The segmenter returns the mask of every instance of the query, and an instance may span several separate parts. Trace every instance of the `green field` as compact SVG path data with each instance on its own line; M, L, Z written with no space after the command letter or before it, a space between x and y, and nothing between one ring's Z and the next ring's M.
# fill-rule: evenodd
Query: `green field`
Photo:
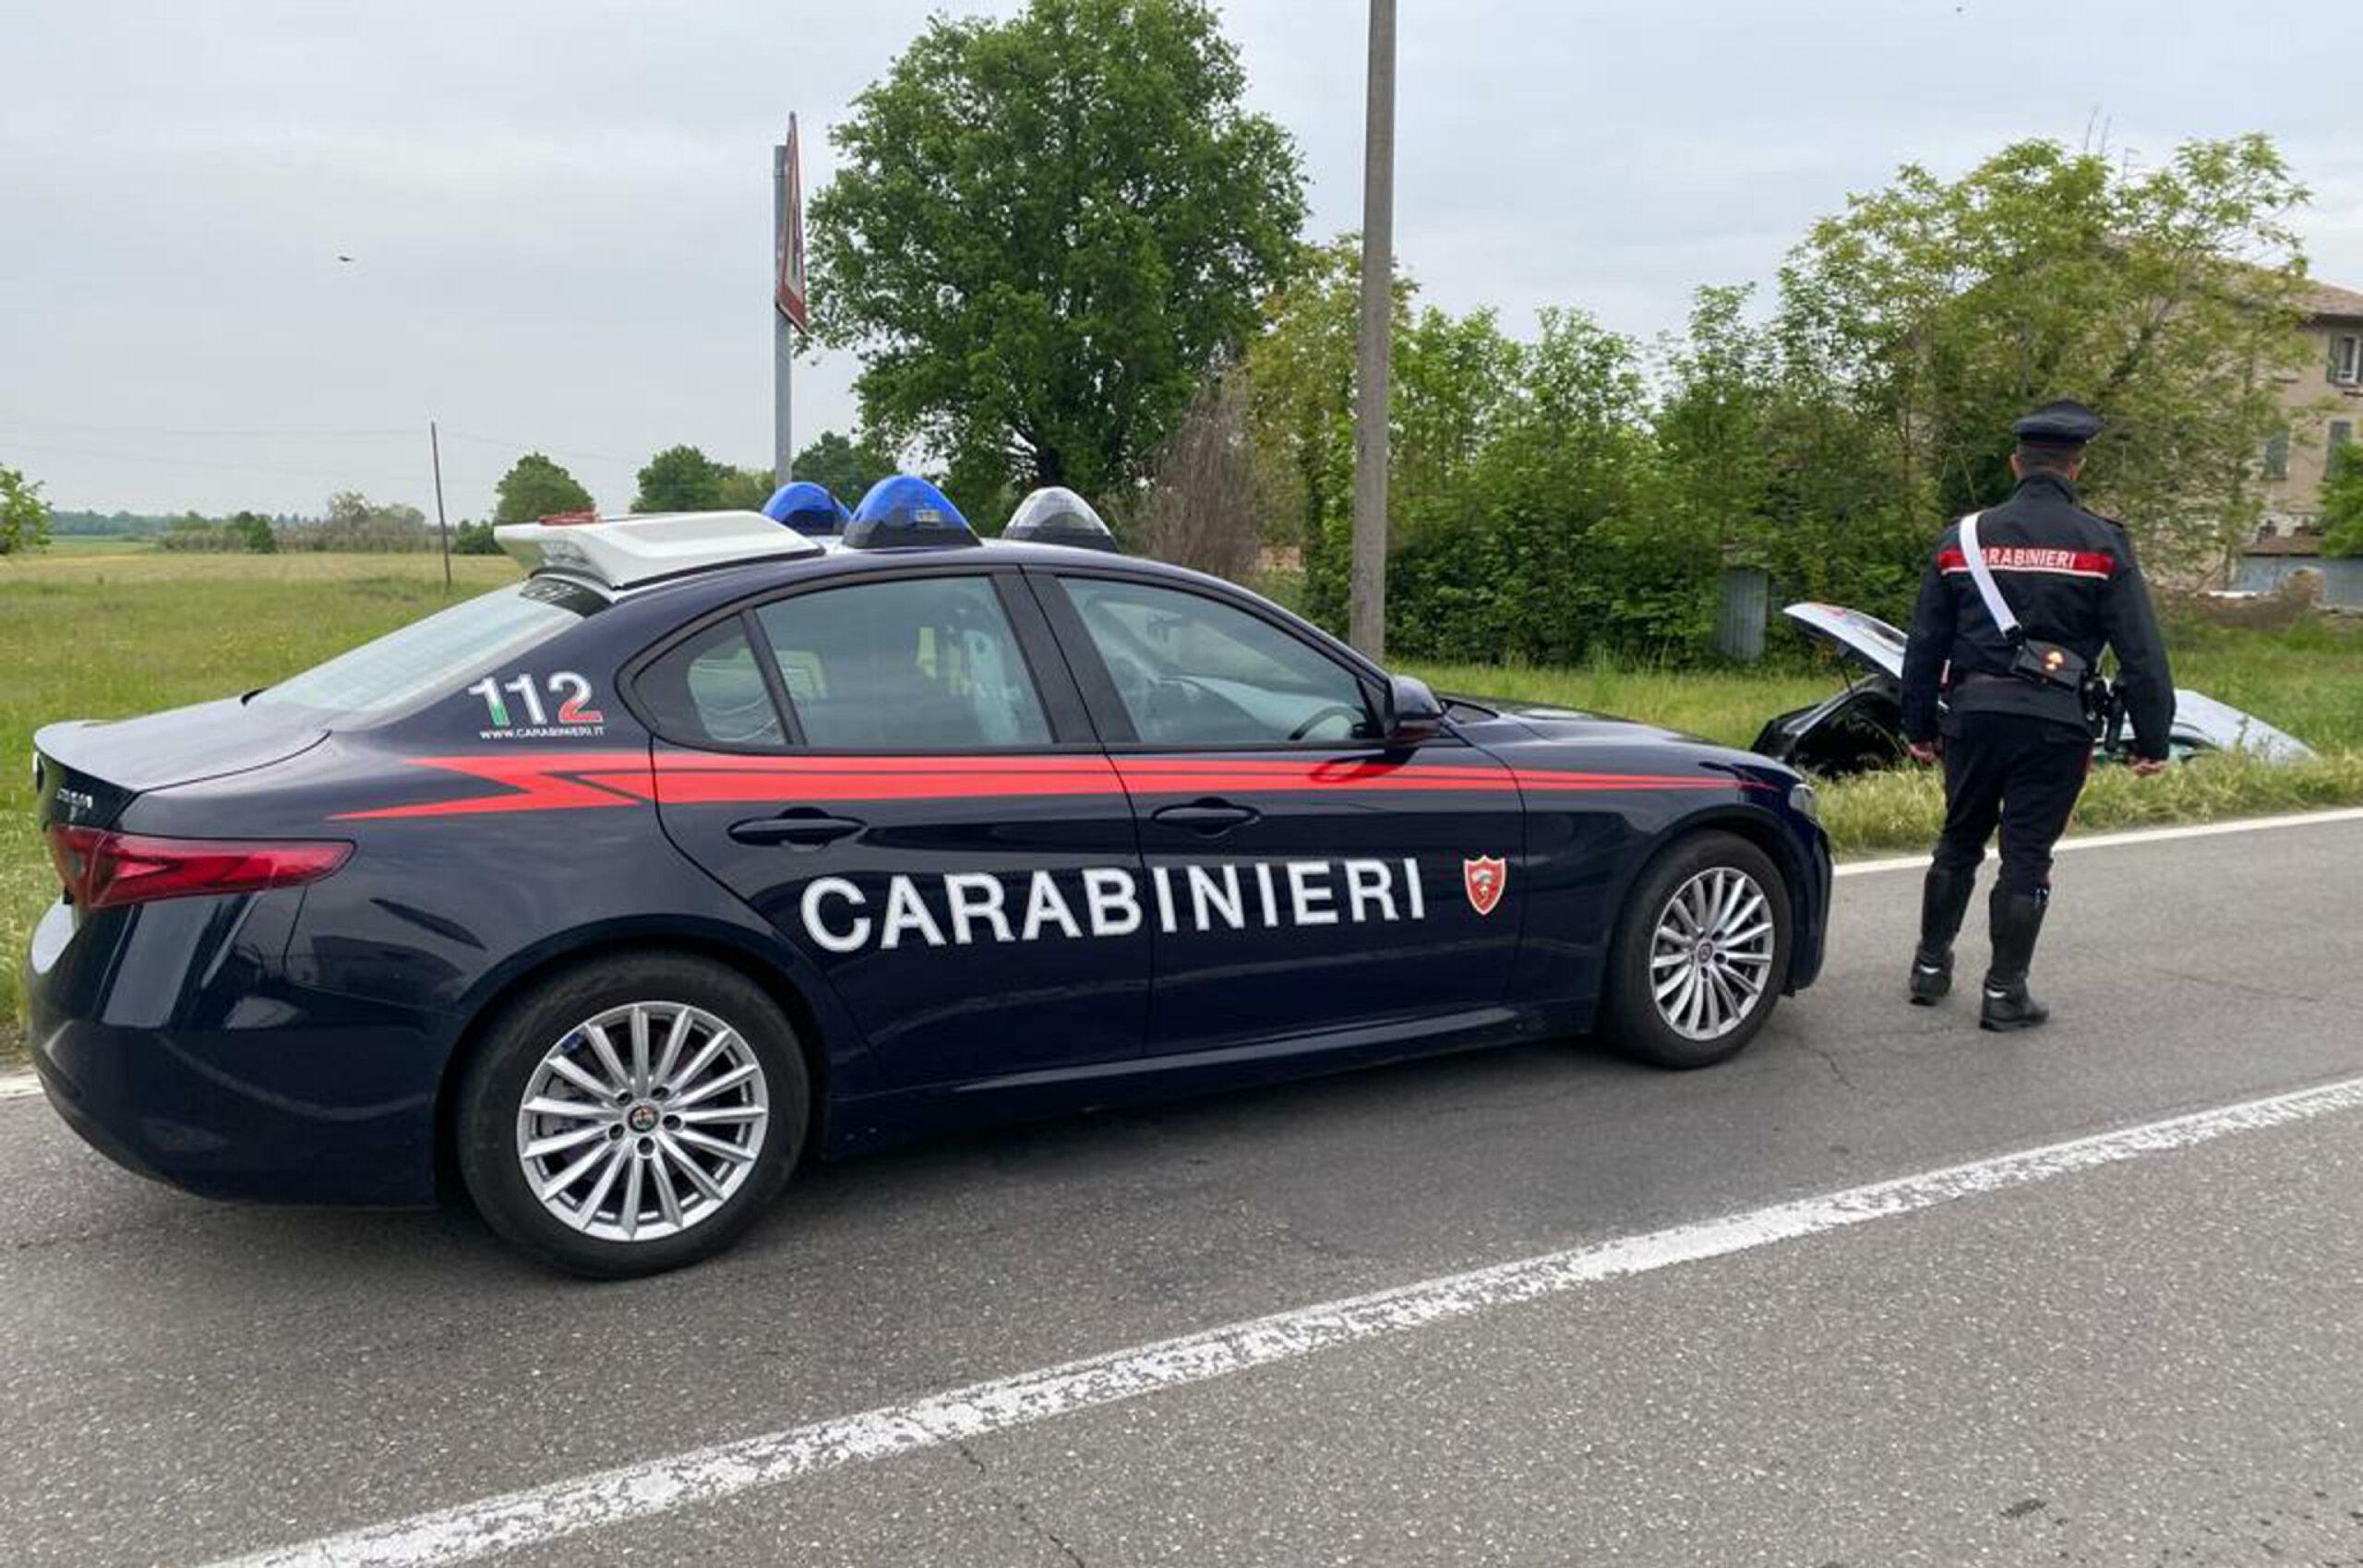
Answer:
M94 555L121 556L155 553L155 545L152 540L126 536L97 535L58 537L45 547L45 555L50 557Z
M60 718L124 716L241 691L270 682L445 604L440 560L431 555L178 555L114 548L70 548L0 560L0 767L23 767L36 727ZM2216 758L2143 782L2110 769L2096 776L2078 813L2087 829L2363 802L2363 629L2313 624L2282 635L2191 628L2177 632L2177 680L2252 711L2332 753L2314 766L2280 770ZM1733 745L1746 745L1768 715L1811 701L1835 688L1836 669L1805 666L1760 673L1689 672L1625 667L1424 666L1417 671L1443 689L1535 700L1661 723ZM1835 783L1824 791L1825 814L1842 850L1918 848L1931 835L1940 803L1935 779L1923 772ZM17 966L32 923L54 893L54 880L20 784L0 827L0 1037L18 1015ZM503 557L455 557L458 594L513 580L516 569Z

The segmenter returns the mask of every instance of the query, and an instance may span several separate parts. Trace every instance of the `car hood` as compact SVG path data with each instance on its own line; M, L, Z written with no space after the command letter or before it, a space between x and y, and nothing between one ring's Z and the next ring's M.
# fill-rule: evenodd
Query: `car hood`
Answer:
M1785 606L1783 612L1815 641L1836 651L1842 659L1898 681L1902 677L1906 634L1889 623L1853 608L1809 601Z

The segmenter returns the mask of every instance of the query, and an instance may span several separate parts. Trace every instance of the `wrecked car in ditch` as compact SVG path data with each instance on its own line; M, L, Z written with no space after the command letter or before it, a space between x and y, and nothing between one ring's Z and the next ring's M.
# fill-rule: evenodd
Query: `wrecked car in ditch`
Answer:
M1852 607L1816 603L1789 604L1783 612L1816 642L1835 652L1843 668L1857 672L1840 691L1818 703L1778 715L1767 723L1752 745L1754 751L1824 776L1841 776L1898 765L1905 756L1900 698L1906 639L1903 630ZM2261 719L2196 691L2177 688L2169 753L2177 761L2205 751L2241 750L2274 762L2300 761L2315 755L2308 745ZM2130 754L2130 738L2114 724L2095 747L2100 758L2117 761Z

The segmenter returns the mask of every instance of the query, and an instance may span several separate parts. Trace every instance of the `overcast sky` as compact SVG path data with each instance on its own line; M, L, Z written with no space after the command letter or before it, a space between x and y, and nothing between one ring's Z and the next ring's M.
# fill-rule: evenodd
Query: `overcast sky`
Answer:
M313 511L338 487L432 509L424 426L439 418L451 514L483 516L496 478L522 449L558 455L612 509L630 503L632 471L656 448L683 440L750 467L770 459L769 151L792 107L804 123L808 192L830 177L828 128L938 8L1010 12L1013 3L490 0L473 5L0 0L0 461L30 472L62 508ZM1541 305L1572 305L1643 337L1679 325L1696 283L1768 279L1808 222L1913 160L1952 175L2007 141L2038 135L2081 143L2098 126L2117 150L2155 162L2185 138L2273 134L2316 196L2301 221L2318 277L2363 287L2363 3L2290 0L2268 7L2152 0L1811 0L1684 5L1654 0L1401 0L1397 253L1432 299L1457 310L1491 302L1522 332ZM1225 8L1260 107L1295 133L1305 157L1316 235L1359 222L1364 0L1235 0ZM853 422L850 362L830 355L798 364L798 440Z

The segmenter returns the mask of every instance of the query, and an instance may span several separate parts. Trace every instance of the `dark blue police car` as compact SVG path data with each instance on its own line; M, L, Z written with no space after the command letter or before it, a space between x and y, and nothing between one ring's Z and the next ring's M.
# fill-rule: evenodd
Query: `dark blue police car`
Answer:
M985 546L921 481L900 481L825 543L750 512L520 525L501 533L530 575L262 690L138 720L50 725L37 736L39 812L64 888L34 934L27 975L35 1062L53 1105L90 1142L132 1168L216 1197L366 1204L423 1204L455 1178L501 1236L554 1265L613 1276L678 1266L727 1244L812 1155L834 1155L937 1126L1211 1090L1433 1051L1600 1027L1650 1061L1696 1067L1733 1054L1819 966L1831 865L1808 790L1781 763L1658 730L1566 712L1435 697L1248 592L1186 570L1094 549L1096 520L1056 507Z

